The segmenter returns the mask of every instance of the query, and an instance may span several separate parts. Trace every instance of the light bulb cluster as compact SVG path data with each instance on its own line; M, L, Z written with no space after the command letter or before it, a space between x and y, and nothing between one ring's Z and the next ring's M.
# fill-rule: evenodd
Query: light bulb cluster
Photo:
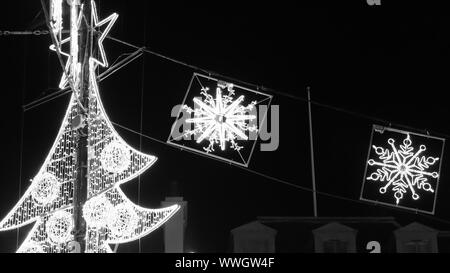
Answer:
M90 214L102 215L97 218L104 219L102 223L90 220L87 216L87 240L88 242L86 252L97 252L106 253L110 251L108 244L117 244L124 243L136 240L148 234L165 223L171 217L179 210L179 205L174 205L166 208L156 209L146 209L138 206L129 200L119 187L115 187L93 198L87 202L83 210ZM93 207L101 208L95 214ZM96 207L90 204L98 204Z
M73 229L73 218L71 213L61 210L56 212L50 216L46 223L46 230L50 241L55 244L64 244L68 242L72 237L71 233Z
M37 243L33 242L31 243L30 243L24 247L22 249L21 253L45 253L43 246Z
M139 219L137 214L132 207L124 203L122 203L115 207L113 213L113 217L110 217L110 220L107 226L110 230L111 234L110 235L114 238L122 238L131 236L134 232L137 227L138 227Z
M114 209L113 205L107 199L104 195L96 197L91 199L86 202L83 208L83 216L86 221L88 225L94 228L101 228L105 226L105 223L109 223L112 216L113 218L112 212L113 214Z
M103 168L107 171L111 173L120 173L126 170L130 165L130 151L128 147L119 141L115 140L106 145L102 151L100 155L100 161Z
M19 253L67 253L71 252L70 242L74 241L73 230L74 225L73 220L73 208L68 208L66 209L60 209L47 214L42 215L37 221L27 236L25 240L17 251Z
M40 205L46 205L52 202L59 197L60 184L56 176L50 173L46 172L46 173L39 175L35 178L36 182L33 182L33 189L31 195L36 202Z

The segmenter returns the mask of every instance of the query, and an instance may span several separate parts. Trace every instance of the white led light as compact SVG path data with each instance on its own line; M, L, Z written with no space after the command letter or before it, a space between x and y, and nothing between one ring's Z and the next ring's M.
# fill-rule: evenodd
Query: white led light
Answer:
M78 39L79 41L79 34L80 24L82 20L83 16L82 9L78 12L79 1L71 1L70 8L70 21L71 19L70 28L70 61L71 67L72 67L70 72L72 77L74 77L75 65L78 64L79 44Z
M439 173L426 171L429 167L437 162L440 158L432 157L419 156L422 152L426 151L426 145L420 145L418 151L414 152L415 149L412 145L409 133L398 150L395 144L395 140L391 138L387 140L392 149L380 147L373 145L373 149L378 156L379 161L372 159L368 159L368 165L379 167L376 171L371 174L365 179L374 181L387 182L378 190L382 194L386 194L388 189L392 188L397 206L404 197L404 194L409 191L413 200L418 200L420 197L416 190L422 190L434 193L434 189L428 181L428 177L437 178Z
M93 199L100 198L98 202L107 204L107 199L113 208L104 210L109 212L109 216L104 216L104 221L98 221L91 225L87 220L87 237L86 253L112 253L107 243L118 244L136 240L148 234L163 224L178 211L179 206L175 205L167 208L157 209L147 209L137 206L130 201L118 186L135 178L153 165L157 158L138 151L127 144L115 130L105 111L101 101L95 74L96 61L90 59L90 77L91 81L88 123L88 159L90 172L88 178L88 197Z
M73 219L71 214L65 211L61 210L56 212L52 215L51 215L46 224L46 229L48 236L49 240L55 244L63 244L68 242L71 238L71 234L73 227Z
M51 0L50 3L50 16L51 20L50 21L50 25L55 36L57 37L60 35L63 28L62 7L62 0Z
M138 151L127 144L115 130L104 109L100 98L95 71L97 65L108 66L102 43L117 17L116 13L99 22L97 17L95 4L92 0L93 16L96 28L110 22L98 41L100 60L90 58L89 85L89 102L86 123L88 130L88 184L87 194L88 200L83 207L83 217L86 221L86 253L113 253L108 243L118 244L136 240L148 234L163 224L178 211L179 205L158 209L146 209L135 205L128 199L118 186L135 178L153 165L157 158ZM57 137L44 163L28 189L16 205L0 223L0 231L11 230L35 222L29 233L17 252L50 253L68 253L73 252L74 207L73 202L74 183L77 178L77 157L79 132L71 126L81 113L77 100L77 92L71 93L71 99ZM61 45L71 41L71 53L60 52L69 58L66 68L71 77L76 89L78 85L81 66L78 60L78 29L81 23L83 5L77 17L77 1L73 1L71 7L71 38L67 38L52 46L52 50L61 49ZM68 77L63 76L62 84L67 85ZM53 5L60 4L56 0Z
M105 227L105 223L109 222L112 216L114 208L110 202L103 196L98 196L100 197L95 197L86 202L83 208L83 217L86 221L89 226L97 228Z
M69 78L72 78L73 83L74 87L77 87L79 83L79 77L81 69L81 63L78 62L78 38L71 38L74 37L78 37L78 31L81 25L83 16L82 17L84 5L81 5L80 10L78 16L74 16L71 20L71 35L63 40L59 41L57 45L54 44L50 45L50 50L57 51L57 46L60 54L68 58L59 84L59 88L63 89L68 86L69 82ZM62 46L70 41L70 51L69 53L62 51ZM71 15L76 14L77 10L76 6L72 4L71 9Z
M88 156L89 166L91 170L89 174L88 191L88 198L96 195L110 188L127 182L137 177L149 168L156 162L157 158L151 155L145 154L133 148L126 143L116 131L108 117L101 101L95 74L95 63L93 59L90 60L90 76L91 82L89 103L88 130L89 149ZM114 150L116 146L119 146L120 155L115 158L119 160L112 160L114 153L107 152ZM130 165L125 168L127 162L127 157ZM112 148L105 149L110 143ZM103 154L103 163L102 159Z
M36 182L34 183L34 187L31 193L31 195L36 202L41 205L45 205L50 203L57 199L59 195L60 185L59 181L57 179L53 174L46 172L46 173L39 175L35 178Z
M108 67L108 62L106 56L105 50L104 49L103 42L106 37L114 24L118 17L118 14L114 13L109 16L103 20L99 21L97 13L96 3L92 0L91 1L92 9L92 13L94 21L94 27L97 28L102 26L108 23L107 27L106 28L102 33L98 39L98 48L100 55L100 60L96 59L92 59L95 63L102 66L103 67Z
M77 133L71 129L72 119L78 115L79 111L74 94L72 94L69 105L63 118L59 132L41 168L26 191L18 202L0 223L0 231L9 230L23 226L40 219L42 215L49 213L60 208L70 206L74 200L70 190L76 177L76 167L75 162L77 143ZM49 206L43 206L43 204L53 199L56 192L58 202L54 202ZM59 185L57 191L55 184L55 177Z
M120 173L126 170L130 165L130 152L127 146L118 141L112 141L104 148L100 155L100 161L102 165L105 170L111 173Z
M45 253L44 249L42 245L36 242L32 242L22 249L21 253Z
M99 248L89 248L84 252L87 253L113 253L113 252L109 246L110 245L104 244L101 245L97 247Z
M110 221L107 225L110 230L111 234L115 238L120 238L127 237L134 233L134 232L137 227L139 219L137 214L132 207L126 205L123 203L118 205L114 208L113 217L110 217Z
M244 101L244 95L234 99L233 97L235 93L232 84L221 82L217 83L215 98L208 93L209 88L202 88L201 93L204 97L203 101L197 98L192 99L199 108L193 109L186 105L182 108L189 114L194 113L194 118L188 119L185 122L194 124L194 130L186 130L185 135L196 137L197 143L201 143L205 139L209 140L209 145L203 148L207 153L214 152L214 145L218 144L221 150L225 151L228 141L231 148L237 151L243 148L235 141L239 139L246 141L248 138L245 132L256 132L258 128L254 125L249 127L248 121L256 119L256 115L249 115L248 112L252 110L256 104L256 100L244 107L240 104ZM222 94L226 88L228 94Z

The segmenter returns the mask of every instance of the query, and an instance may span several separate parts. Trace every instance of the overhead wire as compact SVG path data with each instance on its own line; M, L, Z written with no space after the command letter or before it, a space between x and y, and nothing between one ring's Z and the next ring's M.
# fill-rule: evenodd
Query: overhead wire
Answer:
M141 86L140 110L140 124L139 147L139 151L142 152L142 132L143 128L144 110L144 100L145 78L146 80L145 73L145 69L146 65L145 60L145 56L142 60ZM143 39L143 43L145 46L147 39L147 17L146 6L147 2L145 2L143 10L144 10L144 22ZM137 202L138 206L140 206L141 200L141 175L139 175L138 178L138 198ZM142 247L141 238L139 238L138 245L139 249L139 253L143 252L142 251Z
M397 123L393 123L384 119L334 106L316 101L310 100L304 97L294 95L290 93L282 92L260 85L249 83L241 80L226 76L216 72L193 65L187 63L164 55L151 50L146 47L140 47L113 37L107 36L108 39L115 41L141 51L161 58L166 60L212 76L218 76L224 79L256 88L260 90L299 101L306 102L310 101L313 105L325 108L381 123L391 126L393 125L399 127L406 128L410 130L421 131L450 138L450 135L445 133L415 128ZM305 191L314 192L320 195L351 202L369 205L368 203L363 201L315 190L305 187L257 171L233 164L232 165L248 172L270 180L300 189ZM71 92L70 88L66 88L55 93L41 98L34 104L30 107L24 107L24 111L26 111L66 94ZM166 142L146 135L142 133L142 128L140 128L141 132L136 131L119 124L113 123L117 126L146 138L171 147L175 147ZM419 215L448 224L450 224L450 221L432 216L421 214ZM57 54L63 69L65 69L60 55L57 49ZM207 157L207 156L184 149L180 150ZM220 161L222 160L209 157L208 158ZM391 208L401 210L402 212L406 211L394 207ZM44 14L48 17L46 13L44 7ZM414 213L410 211L405 212ZM125 64L118 69L122 68Z
M189 68L194 70L201 71L211 76L217 76L221 78L235 83L239 83L248 86L250 86L262 91L289 98L297 101L308 102L316 106L325 108L350 115L358 117L362 119L372 120L387 126L394 126L413 131L417 131L444 137L446 138L450 138L450 134L426 129L420 129L410 126L394 122L381 118L366 114L327 104L312 100L308 100L308 98L294 95L290 93L279 91L278 90L261 85L251 83L227 76L217 72L186 63L171 57L166 56L160 53L153 51L146 47L140 47L113 37L107 35L107 38L111 40L136 49L138 48L142 48L144 52L164 59L169 61Z
M288 97L300 101L308 102L308 99L301 97L273 90L273 89L245 82L228 77L215 72L200 68L196 66L188 64L152 51L145 47L139 47L112 37L107 36L112 40L116 41L131 47L150 54L161 57L172 62L186 66L192 69L223 78L231 79L235 82L239 82L246 85L257 87L263 90L270 91L272 93ZM426 131L427 134L432 133L435 135L440 135L450 139L450 135L439 132L427 130L421 130L413 127L391 122L377 117L348 110L347 109L334 106L311 100L311 104L343 113L361 118L370 120L390 126L394 126L416 131ZM232 164L234 166L249 171L272 180L304 190L313 191L311 188L304 187L273 177L244 168L241 166ZM316 191L317 194L343 200L365 204L368 204L366 202L318 191ZM116 123L113 123L117 126L127 130L131 131L144 137L163 144L168 145L166 142L156 139L132 130ZM66 94L70 92L70 90L61 93L54 97L50 98L32 106L33 108L44 103ZM207 156L184 149L180 150L191 152L198 155ZM209 157L211 159L221 161L221 160ZM427 217L424 213L420 215ZM442 219L441 219L438 221L447 221ZM25 110L31 109L30 107ZM124 66L123 64L120 68ZM449 221L445 223L450 223Z
M25 114L22 110L20 121L20 133L19 156L19 167L18 196L20 200L22 193L22 182L23 174L22 176L23 164L23 156L24 136L25 118ZM28 44L25 40L24 44L23 73L22 78L23 76L22 87L21 98L22 104L25 98L26 86L26 79L28 74L27 72L28 60L27 56L28 50ZM18 227L16 230L16 248L19 248L20 230Z
M125 66L138 58L142 55L142 50L138 50L135 52L131 53L125 58L119 61L114 61L115 64L105 71L99 74L98 81L100 82L104 80ZM60 90L33 101L22 106L25 112L26 111L30 110L43 104L49 102L62 96L71 93L72 91L69 86L65 88Z
M450 138L450 134L433 130L415 127L388 120L371 115L354 111L313 100L309 100L305 97L294 95L291 93L281 91L261 85L247 82L217 72L184 62L179 60L151 50L147 47L140 47L130 43L108 35L107 38L118 43L125 45L134 49L141 50L145 53L153 55L163 59L206 74L210 76L217 76L223 79L255 88L259 90L288 98L299 101L306 102L310 101L312 105L332 110L363 119L372 120L387 126L393 126L405 129L447 138ZM41 100L45 100L53 95L51 94L26 105L24 108L32 104L37 103ZM59 92L66 94L64 89ZM56 95L60 93L55 93ZM42 103L37 104L41 105Z
M114 125L125 130L138 135L145 138L153 141L173 148L181 151L186 152L209 159L227 164L240 169L244 171L272 181L292 187L300 190L318 194L319 195L330 198L353 203L362 204L369 206L383 205L382 203L376 202L372 204L365 201L355 199L325 192L317 190L307 187L296 184L258 171L239 165L227 162L214 157L210 157L204 154L195 152L188 149L184 149L166 142L157 138L146 135L137 131L115 122L110 122ZM384 208L394 210L401 212L417 215L444 223L450 225L450 220L440 218L422 213L416 210L405 210L400 208L387 206L383 206Z

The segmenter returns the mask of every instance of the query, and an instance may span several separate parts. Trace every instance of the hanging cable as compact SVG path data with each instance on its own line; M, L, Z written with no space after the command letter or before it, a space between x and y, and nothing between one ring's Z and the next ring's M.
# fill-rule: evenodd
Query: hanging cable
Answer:
M145 55L142 59L142 65L141 86L141 96L140 101L141 99L140 108L140 124L139 145L139 151L142 152L142 142L143 120L144 99L145 77ZM146 3L148 2L145 2L143 10L144 12L144 21L143 40L143 44L145 45L147 41L147 37L146 33L147 29L147 22ZM139 207L140 206L141 198L141 175L139 175L138 178L138 199L137 203ZM142 251L141 238L139 238L139 253L143 252Z
M361 118L370 120L374 121L391 126L401 127L410 130L421 131L417 129L409 126L390 122L377 117L372 116L341 108L311 100L311 104L343 113ZM115 38L108 37L113 40L129 46L144 52L152 54L163 58L170 61L189 67L189 68L220 76L220 77L224 78L228 78L228 77L203 69L185 63L163 55L158 53L153 52L144 47L138 47L128 43ZM435 135L440 135L450 139L450 135L443 133L427 130L427 133L432 133ZM307 102L308 100L304 98L291 95L287 93L287 96L297 100L303 101ZM247 83L244 84L256 86L264 90L274 90ZM280 92L275 92L271 92L277 94L284 96L286 95L286 93ZM53 97L45 101L40 102L39 105L48 101L57 98ZM165 142L154 139L152 140L166 144ZM327 195L329 194L318 192L316 194ZM141 135L143 134L140 132L134 132ZM58 97L67 93L61 93ZM243 82L234 79L234 81ZM31 107L35 107L38 105L34 105ZM31 109L30 107L25 110ZM117 124L119 127L123 127ZM150 137L142 135L148 138ZM128 128L123 128L128 130Z
M21 198L22 194L22 181L23 175L22 177L23 161L23 150L24 130L25 116L25 112L21 111L20 126L20 141L19 152L20 150L19 157L19 180L18 195L19 199ZM28 57L27 59L28 52L28 43L25 39L24 46L24 51L23 58L24 56L23 65L23 75L21 95L21 99L22 103L24 102L26 90L27 74ZM17 228L16 239L16 248L19 248L20 230L21 229Z
M329 193L311 189L307 187L301 186L291 182L272 176L250 169L239 165L226 162L226 164L233 166L247 172L264 178L268 180L289 186L300 190L318 194L319 195L333 199L350 202L351 203L363 204L367 206L374 206L378 205L377 203L371 204L367 202ZM225 163L225 161L199 153L186 149L179 148L159 139L140 133L138 131L131 129L127 127L114 122L110 122L118 127L153 141L173 148L179 150L193 154L220 162ZM394 207L383 206L384 208L410 214L419 215L425 218L441 222L446 224L450 224L450 220L448 220L425 214L414 211L405 210L400 208Z
M104 80L127 65L141 56L142 56L142 49L130 54L125 58L120 61L115 61L116 64L111 66L111 67L102 73L98 77L98 81L100 82ZM69 86L65 88L31 102L21 107L26 111L30 110L43 104L49 102L62 96L71 93L72 91Z
M232 82L238 83L256 88L265 92L269 92L273 94L304 102L308 102L307 98L290 94L290 93L278 91L272 88L247 82L234 78L209 70L198 67L164 55L153 51L145 47L140 47L116 38L107 35L108 39L135 49L141 50L146 53L159 57L166 60L189 68L213 76L217 76ZM424 132L443 137L450 138L450 134L426 129L419 129L414 127L388 121L384 119L369 115L352 111L346 109L315 101L311 101L311 104L354 116L364 119L375 121L380 123L405 129L407 130Z
M273 89L249 83L236 79L222 75L221 74L192 65L183 62L152 51L144 47L139 47L112 37L107 37L112 40L153 55L160 57L164 59L210 75L218 76L224 79L254 87L278 95L300 101L307 102L309 99L278 91ZM315 101L311 101L311 104L361 118L371 120L391 126L401 127L409 130L420 131L426 131L435 135L439 135L450 139L450 135L445 133L428 130L420 130L413 127L391 122L380 118L369 115L322 103ZM319 191L315 191L309 188L300 186L290 182L274 177L237 165L232 164L233 166L254 174L279 183L294 187L298 189L311 192L315 192L316 194L339 200L368 205L366 202L328 193ZM47 99L41 98L39 103L27 108L24 106L24 111L26 111L66 94L72 90L62 90L56 95L51 93L51 96L55 95L55 96ZM117 126L151 140L168 146L173 147L164 141L153 138L123 126L116 123L112 123ZM450 224L450 221L420 213L421 216L448 224ZM393 209L412 214L420 214L417 212L407 211L393 207L387 207L385 208ZM180 150L185 151L205 157L208 156L200 154L184 149ZM222 160L209 157L207 158L223 162Z
M147 48L143 48L143 51L147 53L178 64L189 68L194 70L201 71L209 75L216 76L229 81L253 87L266 92L285 97L295 100L305 102L309 101L306 97L296 96L289 93L277 91L277 90L263 86L251 83L246 82L241 80L226 76L219 73L192 65L186 63L164 55L150 50ZM413 131L417 131L430 133L437 136L441 136L446 138L450 138L450 134L424 129L419 129L409 126L398 123L394 123L381 118L357 112L311 100L311 104L332 110L361 118L370 120L378 122L383 124L397 127ZM109 39L122 44L136 49L140 47L110 36L108 36Z

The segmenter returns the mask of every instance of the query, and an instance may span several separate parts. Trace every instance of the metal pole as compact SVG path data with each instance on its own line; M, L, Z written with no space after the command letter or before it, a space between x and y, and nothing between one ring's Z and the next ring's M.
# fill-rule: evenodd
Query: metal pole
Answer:
M309 123L310 139L311 159L312 178L313 198L313 203L314 217L317 217L317 205L316 186L315 175L314 154L313 133L312 122L311 105L310 88L308 85L307 89L308 97L308 105Z
M82 208L87 199L88 173L88 127L85 122L78 131L79 136L78 143L77 166L77 178L74 187L74 228L75 240L80 246L80 251L84 252L86 248L86 223L82 215ZM81 71L73 70L73 73L79 73L80 84L79 85L79 101L82 107L80 107L80 114L81 122L87 119L88 113L83 110L88 109L89 101L90 71L89 60L92 54L93 37L92 34L92 21L90 1L85 1L84 7L80 16L85 16L77 33L72 35L77 35L79 45L78 50L74 48L72 49L78 53L78 59L81 63ZM80 4L80 0L72 0L72 4ZM76 19L71 22L76 22Z

